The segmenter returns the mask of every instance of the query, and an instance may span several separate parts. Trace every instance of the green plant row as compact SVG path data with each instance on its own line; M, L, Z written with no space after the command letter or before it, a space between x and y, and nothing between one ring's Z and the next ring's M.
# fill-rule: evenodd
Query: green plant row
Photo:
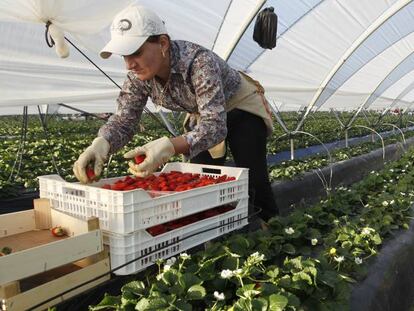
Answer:
M38 116L30 116L28 122L28 130L24 146L20 145L20 136L22 121L22 117L0 117L0 199L16 196L23 192L38 190L37 176L59 173L66 181L76 181L71 168L81 152L95 139L99 127L104 123L100 120L65 120L55 117L49 118L47 123L49 135L47 140ZM111 177L125 175L128 167L121 155L130 149L164 135L169 134L149 116L143 115L138 133L129 144L113 156L108 168L104 171L104 177ZM307 120L305 128L325 142L339 139L341 134L332 130L340 125L331 113L318 112ZM271 154L289 148L287 140L275 140L282 135L281 127L275 122L275 130L268 143L268 149ZM297 148L310 145L318 142L306 136L302 136L295 139ZM300 114L290 113L282 113L286 118L291 120L293 126ZM286 168L281 174L289 174L297 169L292 166L292 168ZM351 135L362 135L365 129L356 129ZM397 122L397 116L388 116L390 122ZM19 158L21 146L24 150L21 159ZM363 118L359 118L358 122L363 123L367 121ZM297 172L308 168L299 166ZM278 178L279 174L275 171L271 174ZM168 117L175 120L171 113ZM173 161L180 160L177 156Z
M387 164L383 170L369 174L365 179L349 188L339 187L335 193L329 193L327 198L308 208L297 208L290 216L272 218L269 222L269 229L247 234L236 234L220 240L204 250L191 255L183 253L176 257L158 263L158 273L146 276L145 280L139 279L124 285L119 296L105 295L101 302L89 310L232 310L236 311L255 310L348 310L350 293L354 283L362 280L366 275L367 267L379 252L385 240L392 237L394 230L408 229L414 201L414 170L411 165L414 159L414 150L412 149L398 161Z
M282 162L281 163L269 166L269 175L270 181L285 180L290 180L297 177L299 175L309 171L325 167L331 164L328 154L319 154L308 158L291 160ZM347 160L360 155L365 154L382 147L381 141L377 140L374 142L367 142L346 148L342 148L331 151L332 163ZM403 141L400 133L395 133L397 134L384 139L384 144L385 146ZM414 136L414 131L408 131L404 133L405 139Z

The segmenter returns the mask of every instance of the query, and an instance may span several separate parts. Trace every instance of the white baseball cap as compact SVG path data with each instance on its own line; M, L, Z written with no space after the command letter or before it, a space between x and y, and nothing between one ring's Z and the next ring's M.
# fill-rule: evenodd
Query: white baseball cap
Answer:
M136 5L130 5L115 16L111 26L111 39L101 51L100 56L105 59L110 57L112 54L123 55L130 55L137 51L149 36L167 34L167 31L163 21L152 11L145 7Z

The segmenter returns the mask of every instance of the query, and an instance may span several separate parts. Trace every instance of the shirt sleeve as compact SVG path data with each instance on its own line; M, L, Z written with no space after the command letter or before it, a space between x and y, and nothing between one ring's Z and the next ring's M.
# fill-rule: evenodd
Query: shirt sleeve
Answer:
M200 120L197 126L192 130L183 135L190 146L188 158L191 158L203 151L207 150L224 140L227 134L225 103L225 98L219 65L209 51L203 51L197 55L192 65L191 72L191 79L195 92L196 99Z
M109 118L106 124L103 125L99 130L98 135L106 139L110 145L110 153L116 152L128 143L136 132L138 123L139 123L143 110L147 102L149 94L142 81L138 81L139 83L133 78L132 73L128 73L127 77L124 83L120 93L117 99L117 108L116 113Z

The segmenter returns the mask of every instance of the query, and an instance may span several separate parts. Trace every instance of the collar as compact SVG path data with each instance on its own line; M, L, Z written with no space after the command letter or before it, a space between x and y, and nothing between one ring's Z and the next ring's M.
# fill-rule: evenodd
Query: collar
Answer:
M182 75L184 79L185 79L188 69L185 62L186 61L181 58L181 52L182 52L179 45L177 41L175 41L171 40L170 55L171 73L174 74L178 74Z

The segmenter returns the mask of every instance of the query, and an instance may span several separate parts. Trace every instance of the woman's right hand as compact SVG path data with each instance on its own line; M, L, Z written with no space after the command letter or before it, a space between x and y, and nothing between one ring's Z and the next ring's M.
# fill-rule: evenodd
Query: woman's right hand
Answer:
M76 177L80 182L85 184L91 182L88 178L86 173L86 169L89 164L92 163L94 164L94 172L96 177L100 176L102 172L104 163L108 157L110 145L106 139L102 137L97 137L87 149L80 155L78 159L74 164L73 171Z

